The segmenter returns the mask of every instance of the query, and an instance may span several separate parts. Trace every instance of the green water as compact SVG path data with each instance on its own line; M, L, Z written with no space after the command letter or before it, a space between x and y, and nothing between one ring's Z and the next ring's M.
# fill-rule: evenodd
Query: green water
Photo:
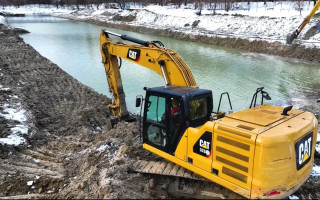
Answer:
M191 69L200 88L209 89L213 90L214 102L214 110L217 109L218 102L221 92L229 92L234 110L238 110L248 108L253 94L258 87L265 87L265 89L270 95L272 100L267 103L278 105L284 105L286 99L292 97L295 93L312 90L312 83L320 83L320 67L301 63L289 62L283 59L270 56L255 54L250 54L233 50L220 48L208 45L176 40L174 39L142 34L109 28L106 29L120 34L124 34L145 40L160 40L167 48L171 48L178 52ZM43 55L59 66L68 73L81 82L99 92L105 94L110 97L103 65L101 61L99 42L100 30L104 27L52 17L29 16L22 18L17 17L7 18L11 26L24 28L32 33L22 35L21 37ZM145 94L143 86L151 87L164 85L163 79L154 72L127 61L123 61L121 71L124 89L126 94L127 103L129 111L135 112L139 109L134 108L136 94ZM227 106L222 106L222 110L226 110Z

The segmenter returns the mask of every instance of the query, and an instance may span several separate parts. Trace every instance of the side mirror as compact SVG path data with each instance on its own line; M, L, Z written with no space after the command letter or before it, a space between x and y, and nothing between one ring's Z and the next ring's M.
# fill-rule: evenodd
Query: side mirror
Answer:
M266 99L267 100L271 100L271 98L267 92L263 91L261 91L262 93L262 97Z
M136 97L136 107L140 107L141 105L141 101L142 101L141 97Z

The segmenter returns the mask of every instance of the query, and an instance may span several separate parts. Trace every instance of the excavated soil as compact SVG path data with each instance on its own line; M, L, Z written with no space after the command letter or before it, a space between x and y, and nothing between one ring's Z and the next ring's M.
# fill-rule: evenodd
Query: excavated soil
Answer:
M0 109L2 113L4 105L17 109L24 109L27 118L28 134L24 136L26 140L24 145L16 146L0 145L0 198L12 199L17 198L132 198L163 198L180 197L172 188L176 185L180 188L191 185L194 191L206 188L214 188L217 192L222 191L221 198L243 198L212 183L187 180L166 177L145 175L131 172L130 167L139 159L161 161L162 159L150 154L141 148L137 122L130 123L122 121L112 127L110 120L110 113L107 106L110 102L108 98L81 84L49 60L43 57L29 45L24 43L22 39L3 25L0 25L0 84L7 90L0 89ZM302 198L320 198L320 193L318 189L320 185L319 178L311 177L295 194ZM5 137L10 134L10 129L22 122L5 118L0 115L0 137ZM314 105L310 99L310 104L305 104L302 108L319 113L319 104ZM308 99L320 97L318 93L301 95ZM320 165L320 156L316 154L316 164Z

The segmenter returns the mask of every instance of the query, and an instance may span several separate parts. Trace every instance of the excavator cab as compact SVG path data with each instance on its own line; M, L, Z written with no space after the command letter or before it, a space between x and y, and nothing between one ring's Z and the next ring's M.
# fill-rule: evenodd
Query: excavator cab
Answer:
M174 155L175 150L183 134L188 127L195 127L200 126L207 122L210 118L211 112L213 108L212 97L212 91L208 90L194 88L190 87L172 86L166 86L162 87L150 88L146 89L146 93L144 110L143 121L143 142L168 153Z

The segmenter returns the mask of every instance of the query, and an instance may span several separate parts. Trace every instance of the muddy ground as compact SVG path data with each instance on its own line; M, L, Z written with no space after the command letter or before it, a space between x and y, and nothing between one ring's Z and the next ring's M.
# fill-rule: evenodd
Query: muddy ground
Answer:
M49 60L43 57L17 35L0 24L0 65L1 85L7 90L0 90L0 109L6 104L13 108L26 110L28 134L25 145L16 147L5 145L0 145L0 197L15 198L173 198L170 185L178 181L181 184L192 184L195 188L217 187L211 184L194 181L178 180L174 178L156 177L130 172L130 166L139 159L161 160L142 149L140 143L137 123L120 122L112 128L110 120L110 113L107 107L110 101L106 96L102 95L83 85L74 79ZM320 185L319 178L311 178L295 194L304 199L320 198L320 193L318 189ZM309 110L316 113L320 112L319 104L314 103L319 96L319 92L310 94L302 94L310 103L301 104L302 109ZM0 116L0 138L10 134L10 128L20 123L19 121L9 120ZM231 192L223 194L225 198L242 198L235 194ZM319 155L316 154L316 165L320 164Z

